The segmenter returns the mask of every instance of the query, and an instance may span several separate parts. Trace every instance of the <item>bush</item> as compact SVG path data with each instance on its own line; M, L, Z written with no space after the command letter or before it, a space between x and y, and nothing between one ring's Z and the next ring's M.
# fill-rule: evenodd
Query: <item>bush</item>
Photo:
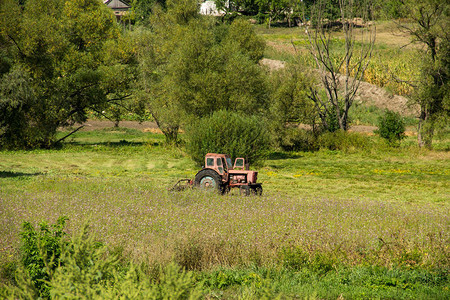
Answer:
M48 282L50 281L54 271L58 267L62 249L62 241L65 234L63 231L67 217L60 217L54 225L49 225L43 221L39 226L39 230L36 230L28 221L23 224L21 255L22 253L22 263L29 277L33 286L33 290L41 297L48 297L49 293L49 289Z
M190 125L186 130L186 136L187 140L186 147L188 153L197 164L202 165L204 161L204 156L208 153L222 153L229 154L232 158L243 157L253 164L263 160L269 147L269 139L266 128L261 120L255 116L243 116L237 113L226 111L219 111L210 116L199 120Z
M400 115L401 114L387 110L386 109L384 115L380 116L378 120L378 130L374 131L381 137L388 141L389 144L394 145L398 145L403 138L405 138L405 123L403 119Z
M63 237L62 231L66 218L60 218L56 225L48 226L44 223L43 230L37 232L29 223L25 223L26 251L25 257L31 257L31 259L23 260L24 266L16 271L16 286L7 286L5 290L0 290L0 296L10 299L58 299L62 298L67 299L202 299L204 295L202 283L198 281L192 272L182 270L180 266L172 263L160 268L155 278L149 276L141 269L131 263L127 266L120 265L120 261L116 255L110 253L107 248L100 243L96 242L86 226L69 241L59 242L57 236ZM46 273L38 277L28 269L40 269ZM45 293L38 293L36 286L38 282L44 285L42 289ZM47 268L48 262L53 262L51 270ZM49 256L56 257L56 252L58 258L48 260ZM49 253L42 252L47 249Z
M366 149L368 146L368 142L367 138L359 134L346 132L346 131L339 130L334 132L327 132L318 137L318 144L319 148L327 149L332 150L336 150L349 151L355 149Z
M295 127L296 128L285 128L281 137L278 142L281 148L286 151L312 151L317 150L317 139L313 131L311 130L300 129Z

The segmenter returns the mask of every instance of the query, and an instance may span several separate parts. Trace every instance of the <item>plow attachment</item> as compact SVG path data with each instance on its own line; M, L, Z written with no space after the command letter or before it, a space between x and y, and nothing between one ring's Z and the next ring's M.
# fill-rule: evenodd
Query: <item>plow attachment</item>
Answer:
M193 180L189 179L182 179L178 181L171 187L167 189L170 191L182 191L192 187L194 183Z

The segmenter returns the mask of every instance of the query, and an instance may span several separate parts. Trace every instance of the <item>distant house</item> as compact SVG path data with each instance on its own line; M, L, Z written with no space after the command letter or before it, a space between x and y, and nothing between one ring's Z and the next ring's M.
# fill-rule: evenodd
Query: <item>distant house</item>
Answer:
M124 16L131 7L126 1L122 0L104 0L104 4L105 4L114 11L114 13L118 21L120 21L123 16Z
M215 1L206 1L202 3L200 7L200 14L207 15L217 16L221 16L225 14L224 13L223 11L219 11L216 6Z

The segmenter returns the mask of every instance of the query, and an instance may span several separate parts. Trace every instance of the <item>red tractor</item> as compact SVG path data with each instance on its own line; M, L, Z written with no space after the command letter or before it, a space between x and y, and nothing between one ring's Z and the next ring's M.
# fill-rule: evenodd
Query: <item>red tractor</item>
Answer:
M261 183L257 183L257 176L258 172L248 170L248 167L245 163L244 158L236 158L233 166L231 159L228 155L224 154L208 153L205 157L205 164L202 170L197 173L194 180L187 179L183 179L177 182L171 190L183 190L185 187L194 186L204 190L215 190L222 194L229 192L231 188L239 188L241 195L251 195L249 194L261 195L263 190ZM182 181L186 183L186 185L181 185Z

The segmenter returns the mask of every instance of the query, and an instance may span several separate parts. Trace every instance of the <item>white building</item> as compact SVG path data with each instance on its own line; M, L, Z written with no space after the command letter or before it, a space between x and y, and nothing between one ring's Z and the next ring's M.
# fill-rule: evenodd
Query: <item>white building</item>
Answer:
M206 1L202 3L200 7L200 14L207 15L217 16L221 16L225 14L223 11L218 11L217 7L216 6L215 1Z

